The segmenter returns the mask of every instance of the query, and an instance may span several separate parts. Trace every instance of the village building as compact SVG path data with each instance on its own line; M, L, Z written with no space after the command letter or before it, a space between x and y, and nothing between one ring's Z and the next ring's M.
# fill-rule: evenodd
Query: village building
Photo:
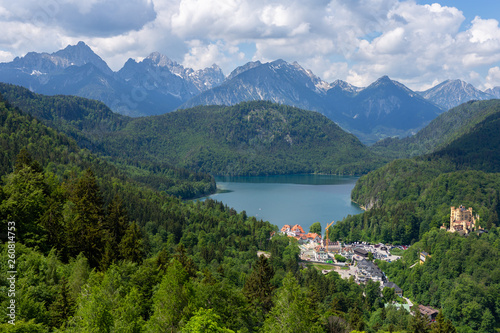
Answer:
M360 256L364 258L367 258L368 256L368 251L366 251L366 250L359 247L357 247L353 249L354 253L355 254Z
M293 233L297 236L301 235L299 234L303 234L305 233L303 229L300 225L297 224L295 225L291 228L291 232Z
M328 258L328 254L322 246L317 246L314 250L315 261L326 261Z
M430 321L435 321L435 319L439 311L431 307L422 305L419 305L418 307L421 314L428 317Z
M429 256L430 257L431 257L427 252L423 251L421 251L419 256L420 260L420 264L423 264Z
M289 225L284 225L281 229L281 234L287 235L288 237L292 237L296 239L300 245L302 245L310 243L315 243L320 244L322 243L322 239L320 235L316 233L308 233L306 234L303 229L300 225L297 224L292 227Z
M397 296L402 297L403 292L401 288L393 282L387 282L382 285L382 287L384 287L393 288Z
M385 276L380 268L374 263L365 259L364 259L360 261L359 260L356 269L356 282L361 283L365 283L369 280L383 282L386 280Z
M471 232L480 230L484 229L479 226L479 215L474 215L473 213L472 206L467 209L461 205L456 208L452 206L450 214L450 227L447 229L444 225L440 228L446 230L450 232L457 232L464 235L468 234Z

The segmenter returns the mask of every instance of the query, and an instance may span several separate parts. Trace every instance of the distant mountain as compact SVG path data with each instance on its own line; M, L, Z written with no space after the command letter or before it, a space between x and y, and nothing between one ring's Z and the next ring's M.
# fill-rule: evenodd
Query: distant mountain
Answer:
M75 139L79 145L127 166L127 170L134 170L133 165L142 170L134 172L134 178L156 188L165 187L165 176L172 178L171 166L220 175L259 175L305 173L363 174L383 164L382 160L376 156L353 135L345 132L338 125L319 113L263 101L243 103L231 107L205 106L173 112L159 116L131 118L113 113L102 103L72 96L46 96L33 93L24 88L8 84L0 84L0 94L13 105L25 110L46 124L66 133ZM196 180L188 171L179 173Z
M83 41L51 54L30 52L26 56L14 59L11 63L0 63L0 77L2 82L16 84L26 87L35 92L51 95L68 94L99 100L111 107L113 111L132 116L141 116L166 113L175 109L190 98L221 83L224 79L222 72L216 65L205 69L196 71L192 69L185 68L158 53L152 53L149 57L138 63L130 59L118 73L113 72L101 58L97 55Z
M365 89L361 89L341 83L330 89L327 94L329 107L323 111L329 118L336 121L359 137L365 142L373 142L387 136L407 136L415 133L438 115L440 111L439 108L402 84L384 75Z
M154 52L140 62L130 58L118 72L114 72L85 43L81 42L51 54L32 52L9 63L0 63L0 77L3 82L17 84L28 88L32 91L49 95L70 94L102 101L116 112L133 117L163 114L181 108L188 108L200 105L233 105L246 101L264 100L319 112L357 136L365 143L372 143L387 137L403 137L414 134L443 111L436 104L451 105L462 100L492 98L488 95L460 81L448 81L426 92L422 93L428 100L399 83L385 76L363 89L340 80L329 84L298 64L279 60L267 63L251 62L237 68L226 78L217 64L199 71L186 68L158 52Z
M447 80L426 91L421 92L421 95L425 98L440 106L445 111L471 100L485 100L495 98L492 94L478 90L473 85L458 79L456 80Z
M464 134L469 132L471 128L483 121L492 114L500 111L500 101L496 100L490 100L486 101L470 101L441 114L428 125L422 129L414 136L402 138L387 138L376 143L369 148L375 152L383 155L389 159L406 158L413 157L434 152Z
M282 60L278 60L268 63L253 62L236 69L223 84L200 94L182 105L182 109L200 105L234 105L244 101L265 100L311 110L320 111L329 84L317 77L311 72L304 69L297 63L290 64Z
M266 100L321 112L347 130L355 134L365 143L371 143L388 136L407 136L415 133L438 115L441 111L438 107L423 98L403 85L386 77L382 77L367 88L354 87L346 82L338 80L330 84L322 80L309 71L304 69L297 63L290 64L282 60L267 63L252 62L236 69L224 83L197 96L182 105L181 109L200 105L234 105L243 101L258 100Z
M495 97L496 98L500 98L500 86L499 86L485 90L485 93L489 94Z

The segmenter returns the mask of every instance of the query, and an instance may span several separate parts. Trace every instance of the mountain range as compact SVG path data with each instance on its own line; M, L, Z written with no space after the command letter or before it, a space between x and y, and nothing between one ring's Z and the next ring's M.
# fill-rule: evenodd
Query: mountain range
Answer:
M353 135L345 132L331 120L319 113L264 101L244 102L234 106L200 106L155 116L132 118L114 113L104 103L73 96L48 96L34 93L23 87L0 83L0 95L11 104L36 117L45 124L70 136L82 147L118 162L119 165L128 165L127 170L133 165L136 169L134 178L144 183L147 174L148 185L155 187L165 182L156 175L172 174L169 169L195 170L200 177L207 172L214 175L254 175L316 173L343 174L363 174L382 165L384 160L375 155ZM149 181L155 177L159 180L158 185Z
M297 62L291 63L281 60L265 63L259 61L251 62L237 68L226 77L217 65L200 70L187 69L156 51L141 61L129 59L119 71L115 72L83 42L50 54L30 52L23 57L17 57L11 63L0 63L0 81L24 86L35 92L49 95L66 94L100 100L116 112L133 117L163 114L181 108L187 108L199 105L234 105L244 101L265 100L320 112L366 143L373 143L386 137L404 137L414 134L445 110L469 100L493 99L500 96L500 86L483 92L460 80L448 80L424 92L415 92L398 82L384 76L365 88L356 87L340 80L329 83L300 66Z

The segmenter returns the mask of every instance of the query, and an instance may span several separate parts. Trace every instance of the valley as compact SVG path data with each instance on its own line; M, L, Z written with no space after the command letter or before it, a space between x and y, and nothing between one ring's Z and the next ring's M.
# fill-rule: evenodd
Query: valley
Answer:
M391 292L372 279L344 280L335 272L324 274L313 267L301 268L299 243L277 233L282 225L300 223L310 229L317 220L322 231L334 219L336 223L327 230L330 241L412 245L393 263L375 261L414 303L441 309L439 322L466 333L468 326L487 331L498 325L497 297L499 198L500 101L474 93L470 86L450 81L428 95L429 100L385 76L363 90L338 81L330 85L299 66L281 61L264 64L256 62L239 69L225 81L208 79L210 71L194 73L156 53L140 62L130 61L119 75L128 82L137 80L136 89L147 85L140 72L155 66L195 79L186 89L186 101L165 113L140 118L117 113L102 102L74 96L40 94L12 84L0 83L1 161L0 214L2 221L17 221L19 264L18 287L26 297L18 301L19 308L39 311L21 313L18 325L29 332L43 332L128 325L138 331L156 332L166 325L176 330L208 317L230 331L273 331L273 313L285 313L279 302L292 294L291 308L305 310L301 330L324 332L339 326L346 331L356 328L397 327L402 331L427 320L397 307ZM471 206L487 232L462 236L439 229L449 223L449 206ZM474 97L489 100L465 102L447 111L438 105L437 92L454 90L449 85L463 87ZM256 79L279 91L243 90L234 83L250 82ZM107 75L113 75L79 43L91 65ZM100 315L112 317L115 323L94 323L91 314L97 303ZM311 101L320 103L319 95L342 112L315 109ZM75 65L57 69L74 79ZM422 250L430 256L421 266L415 264ZM303 88L298 89L291 77L299 71ZM270 84L275 74L290 85ZM85 290L92 290L90 299L80 297ZM50 59L45 55L47 71L53 70ZM165 84L163 92L181 86ZM474 283L474 292L460 293ZM31 290L48 290L45 297ZM446 279L434 275L436 266ZM10 300L3 295L0 300L5 306ZM52 55L64 60L65 52ZM371 146L365 143L385 137ZM372 263L357 271L369 271ZM392 111L396 106L409 112ZM143 103L157 103L148 97ZM367 209L363 213L354 202Z

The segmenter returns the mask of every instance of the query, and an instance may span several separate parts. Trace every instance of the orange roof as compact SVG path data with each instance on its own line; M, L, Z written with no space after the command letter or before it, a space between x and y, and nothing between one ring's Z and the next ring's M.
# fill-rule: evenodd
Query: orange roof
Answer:
M317 237L322 237L320 236L316 233L309 233L305 235L307 238L313 239Z
M287 231L285 230L290 229L290 225L284 225L281 229L282 232Z
M302 227L299 225L298 224L294 225L291 229L291 231L295 231L299 230L301 232L299 233L304 233L304 231Z

